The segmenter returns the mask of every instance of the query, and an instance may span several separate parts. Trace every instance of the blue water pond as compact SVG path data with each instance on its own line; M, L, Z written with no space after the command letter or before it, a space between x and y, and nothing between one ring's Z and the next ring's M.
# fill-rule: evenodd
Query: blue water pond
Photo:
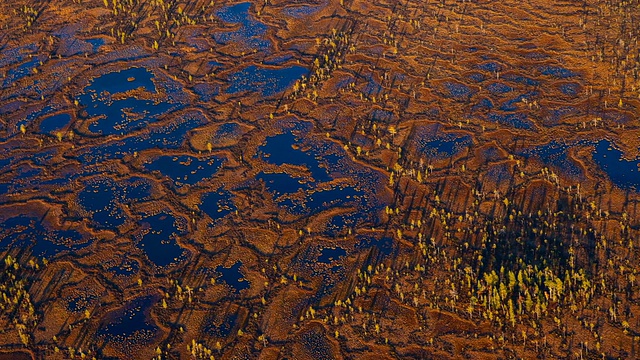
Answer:
M171 215L166 213L162 213L147 217L140 221L140 225L145 229L144 234L137 245L156 266L164 267L178 262L186 258L186 251L176 242L176 236L182 235L186 232L180 229L176 222L178 220Z
M216 16L225 22L235 24L241 24L238 30L214 34L214 38L218 43L227 44L232 43L252 49L265 50L269 48L271 44L268 40L262 39L268 29L266 25L256 20L249 12L252 3L247 2L226 6L216 12Z
M239 261L235 263L235 264L228 268L221 265L216 267L215 271L221 274L221 280L226 284L231 287L234 293L238 293L242 290L250 288L250 283L246 280L240 270L242 263Z
M625 159L623 152L615 147L613 143L606 139L602 139L595 146L595 150L593 154L593 158L596 163L608 176L613 183L621 188L628 189L632 189L636 191L640 190L640 160L631 160Z
M294 84L296 80L307 74L308 70L304 67L296 65L280 68L265 68L251 65L229 76L230 85L226 90L228 93L233 94L244 92L259 92L263 97L268 97L283 91Z
M145 68L136 67L129 69L108 73L93 79L78 98L79 102L84 108L89 116L97 118L89 126L89 130L97 134L108 135L123 135L142 128L147 124L156 120L158 115L165 113L175 106L165 101L156 103L152 100L142 99L128 95L121 95L129 91L140 88L151 94L157 94L156 87L152 80L153 74ZM124 98L114 98L115 94Z
M219 189L216 191L207 193L202 196L201 203L198 208L212 219L215 220L222 218L236 209L236 208L231 199L231 193L223 189Z
M60 253L77 251L89 245L90 242L83 241L83 235L75 230L53 230L45 227L40 218L34 216L20 215L8 219L0 224L0 249L7 250L12 248L25 249L29 249L33 257L44 257L49 259Z
M223 164L223 159L215 156L200 158L194 156L184 155L162 155L143 165L145 169L151 171L157 171L173 180L176 186L181 186L185 184L193 185L204 179L213 177Z

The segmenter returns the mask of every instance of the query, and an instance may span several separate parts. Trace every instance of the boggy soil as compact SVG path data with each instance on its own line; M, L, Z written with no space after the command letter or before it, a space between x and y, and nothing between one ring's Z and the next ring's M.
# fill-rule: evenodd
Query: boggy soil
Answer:
M254 359L635 358L639 356L638 250L640 177L638 173L638 38L639 1L361 1L357 0L233 2L154 0L20 0L0 3L0 249L3 271L0 277L0 359Z

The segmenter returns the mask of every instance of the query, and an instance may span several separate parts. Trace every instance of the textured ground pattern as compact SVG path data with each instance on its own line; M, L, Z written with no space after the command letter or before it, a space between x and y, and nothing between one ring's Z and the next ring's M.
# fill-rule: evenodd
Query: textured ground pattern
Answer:
M513 1L429 0L330 0L233 2L202 0L0 0L0 359L491 359L540 358L611 359L640 357L640 249L639 64L640 4L638 0Z

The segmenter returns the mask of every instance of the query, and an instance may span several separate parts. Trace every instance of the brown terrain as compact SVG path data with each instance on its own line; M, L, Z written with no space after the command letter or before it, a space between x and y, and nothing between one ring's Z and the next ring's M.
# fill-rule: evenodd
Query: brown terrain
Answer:
M603 0L567 1L393 1L333 0L234 2L202 0L18 0L0 2L0 341L0 359L501 359L523 358L640 359L639 234L639 67L640 2Z

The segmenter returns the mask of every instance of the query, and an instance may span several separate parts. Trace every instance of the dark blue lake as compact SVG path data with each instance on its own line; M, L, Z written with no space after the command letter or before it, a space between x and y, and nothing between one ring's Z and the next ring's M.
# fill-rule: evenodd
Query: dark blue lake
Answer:
M267 97L272 96L283 91L291 86L304 75L308 73L307 68L296 65L280 68L265 68L251 65L229 76L230 85L226 90L227 93L233 94L245 92L259 92L262 96Z
M636 190L640 190L640 160L634 159L626 159L621 150L617 149L613 143L606 139L603 139L596 143L593 155L593 159L596 163L607 175L614 184L622 188Z
M214 269L221 275L220 279L226 284L231 287L234 293L238 293L242 290L250 288L250 283L246 280L240 270L242 263L239 261L235 263L235 264L228 268L221 265Z

